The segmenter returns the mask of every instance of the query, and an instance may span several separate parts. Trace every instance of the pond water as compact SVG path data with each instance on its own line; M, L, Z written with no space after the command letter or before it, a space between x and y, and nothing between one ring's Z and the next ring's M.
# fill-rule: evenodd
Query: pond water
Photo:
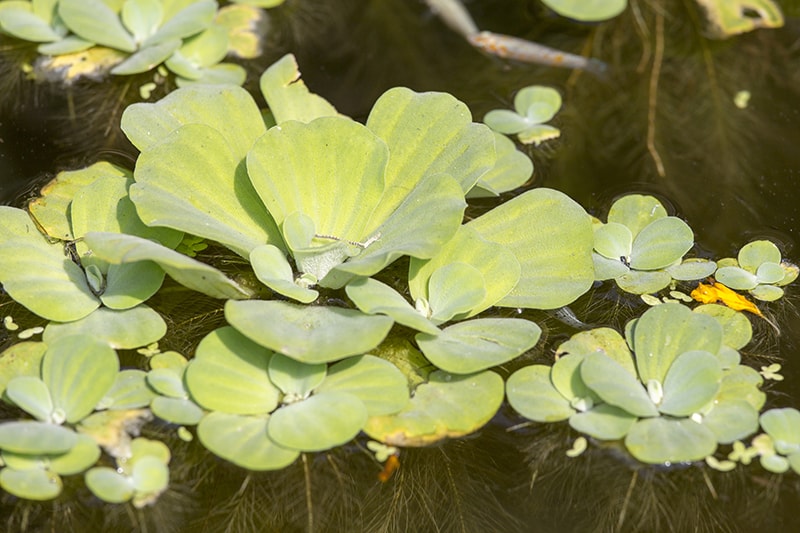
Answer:
M450 92L467 104L478 121L491 109L511 107L514 91L531 84L551 85L561 91L565 104L553 123L562 130L561 139L528 150L536 167L533 184L565 191L595 216L602 216L616 197L633 192L656 195L693 228L700 252L711 257L733 256L741 245L755 238L772 238L788 259L799 262L800 163L800 2L784 0L785 27L777 30L761 30L723 41L705 39L703 13L689 0L633 0L625 14L603 25L578 24L550 15L535 0L474 0L465 2L480 28L517 36L573 52L588 51L611 66L606 79L562 69L504 61L478 53L416 0L289 1L275 13L272 48L250 68L256 74L288 50L296 55L305 83L347 115L362 120L381 93L392 86ZM364 450L365 439L329 453L305 456L280 472L249 474L177 439L168 427L147 430L168 442L173 452L170 489L153 507L100 506L80 487L54 504L23 503L1 496L8 530L84 530L88 522L97 530L176 531L702 531L788 531L800 529L800 476L771 474L755 464L725 474L703 466L644 467L615 449L593 445L578 459L564 455L577 435L564 424L532 426L504 406L492 422L475 435L428 448L403 450L400 468L386 484L377 480L380 468ZM111 89L91 82L78 82L67 91L26 82L15 70L20 53L7 49L2 73L9 97L0 125L0 201L19 204L56 171L103 159L130 166L135 153L115 128L123 104L132 97L118 81ZM766 323L754 321L757 339L742 355L756 367L778 360L786 380L769 386L767 406L797 406L800 394L800 364L794 364L800 344L800 316L795 287L767 310L782 332L777 337ZM581 298L571 308L583 322L621 326L647 306L604 286ZM172 320L185 326L173 341L175 348L190 347L201 334L224 323L218 304L202 301L161 303L163 309L193 308ZM552 361L553 348L577 330L544 313L530 314L546 331L534 352L500 370L504 377L523 363ZM734 106L734 95L745 90L752 94L746 109ZM469 213L477 213L494 204L480 200Z

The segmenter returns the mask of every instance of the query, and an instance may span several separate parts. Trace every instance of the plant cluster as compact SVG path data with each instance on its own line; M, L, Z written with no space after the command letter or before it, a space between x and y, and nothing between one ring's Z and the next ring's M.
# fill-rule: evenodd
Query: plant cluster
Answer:
M0 31L15 38L40 44L36 48L40 56L37 66L43 70L53 72L64 71L63 78L69 81L82 74L102 74L129 75L147 72L162 65L175 75L178 86L194 83L230 83L240 85L245 80L245 71L241 66L221 62L228 54L248 59L259 54L258 24L264 15L262 8L278 6L284 0L232 0L232 4L220 8L216 0L4 0L0 5ZM86 70L86 64L101 72Z
M505 396L520 414L541 423L568 419L572 428L598 440L622 441L632 456L646 463L712 460L719 444L736 443L759 430L763 376L740 362L739 350L751 340L750 321L732 308L711 304L690 308L675 302L655 306L626 327L625 338L608 327L582 332L560 346L555 365L522 367L505 382L493 368L510 362L537 345L542 330L529 319L484 314L491 307L550 310L571 304L600 279L615 279L621 288L644 294L736 267L767 286L789 283L798 271L761 243L745 246L736 266L683 258L693 244L692 230L651 196L631 195L614 202L606 224L595 221L567 195L547 188L531 189L465 223L466 196L500 195L528 178L530 162L508 139L473 121L465 105L447 94L390 89L375 104L365 124L350 120L304 86L293 57L288 55L266 70L259 83L270 112L263 114L250 94L236 85L197 85L181 88L156 103L131 105L122 116L122 129L141 153L132 172L104 163L58 175L27 210L0 207L0 281L10 298L47 321L41 342L20 342L0 354L0 387L4 400L30 416L0 423L0 487L29 500L57 497L63 476L83 473L88 489L106 501L147 505L168 486L170 453L163 443L133 437L152 416L179 426L182 438L196 437L211 453L250 470L276 470L293 463L301 453L326 450L347 443L362 432L381 444L373 447L385 456L388 446L423 446L476 431L495 415ZM168 326L146 301L159 291L166 275L187 288L221 300L227 324L206 334L191 354L157 350ZM761 415L760 456L775 471L797 468L798 444L791 410ZM202 261L205 241L225 248L250 268L234 275ZM140 369L120 369L118 351L137 349L143 356ZM399 258L407 258L408 274L386 275Z

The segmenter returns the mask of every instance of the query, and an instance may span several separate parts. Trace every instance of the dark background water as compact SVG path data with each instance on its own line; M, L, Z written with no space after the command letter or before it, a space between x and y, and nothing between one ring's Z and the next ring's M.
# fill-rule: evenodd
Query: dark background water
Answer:
M625 14L603 25L579 24L551 15L535 0L465 0L479 28L530 39L576 53L586 51L611 65L608 80L566 70L504 61L478 53L416 0L290 0L275 12L273 31L264 57L252 63L248 88L255 89L259 72L287 51L295 52L306 83L345 113L363 120L380 93L393 86L450 92L468 104L478 121L490 109L511 107L515 90L535 83L559 88L566 104L553 122L563 131L560 139L529 151L536 165L534 184L567 192L591 213L601 217L615 198L630 191L656 194L694 229L700 253L719 258L732 255L754 237L775 239L789 260L800 261L797 245L800 163L800 9L796 1L781 1L787 24L780 30L762 30L723 41L707 40L702 12L689 0L633 0ZM77 528L84 520L125 529L208 531L326 531L754 531L800 530L800 475L770 475L755 464L724 475L703 467L662 469L635 465L613 450L594 446L577 460L564 457L575 435L562 425L506 430L521 420L505 410L477 436L426 449L403 451L400 473L386 485L376 482L376 465L355 447L309 458L279 473L248 475L173 439L173 487L153 509L103 511L90 506L5 504L18 529L26 512L34 530L54 517ZM6 42L0 44L0 202L18 203L57 171L104 159L131 166L135 153L115 128L124 105L135 100L137 81L78 82L69 88L27 81L18 67L30 52ZM786 381L771 386L767 407L798 406L800 375L797 349L800 336L796 289L790 288L787 298L766 308L783 330L779 338L771 335L767 326L756 321L757 340L744 354L756 368L773 359L783 363ZM580 319L621 324L643 307L603 288L574 305ZM539 315L548 338L528 360L549 360L554 346L573 331ZM651 98L658 15L664 17L663 51L655 99ZM665 167L661 176L647 145L648 128L654 128L654 143ZM753 93L747 109L735 108L732 97L742 89ZM86 495L76 488L75 500L87 502Z

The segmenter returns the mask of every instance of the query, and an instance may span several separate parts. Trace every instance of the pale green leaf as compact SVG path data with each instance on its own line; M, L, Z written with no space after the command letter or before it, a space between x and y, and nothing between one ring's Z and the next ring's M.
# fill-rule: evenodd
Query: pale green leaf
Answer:
M334 361L350 356L363 354L378 345L386 336L393 322L389 317L375 315L367 315L355 310L326 306L301 306L281 301L239 301L229 300L225 306L225 316L228 322L246 336L263 346L302 362L312 364Z

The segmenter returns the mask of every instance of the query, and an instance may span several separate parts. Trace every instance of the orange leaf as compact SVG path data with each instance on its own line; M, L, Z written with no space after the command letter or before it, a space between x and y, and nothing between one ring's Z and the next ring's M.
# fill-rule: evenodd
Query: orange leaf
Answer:
M378 478L381 482L385 482L389 480L395 471L400 467L400 463L399 459L397 455L390 455L385 462L383 470L378 474Z
M713 285L698 284L697 288L692 291L691 296L696 301L707 304L719 302L734 310L741 311L747 311L759 316L763 316L760 310L751 302L747 298L718 282L714 282Z

